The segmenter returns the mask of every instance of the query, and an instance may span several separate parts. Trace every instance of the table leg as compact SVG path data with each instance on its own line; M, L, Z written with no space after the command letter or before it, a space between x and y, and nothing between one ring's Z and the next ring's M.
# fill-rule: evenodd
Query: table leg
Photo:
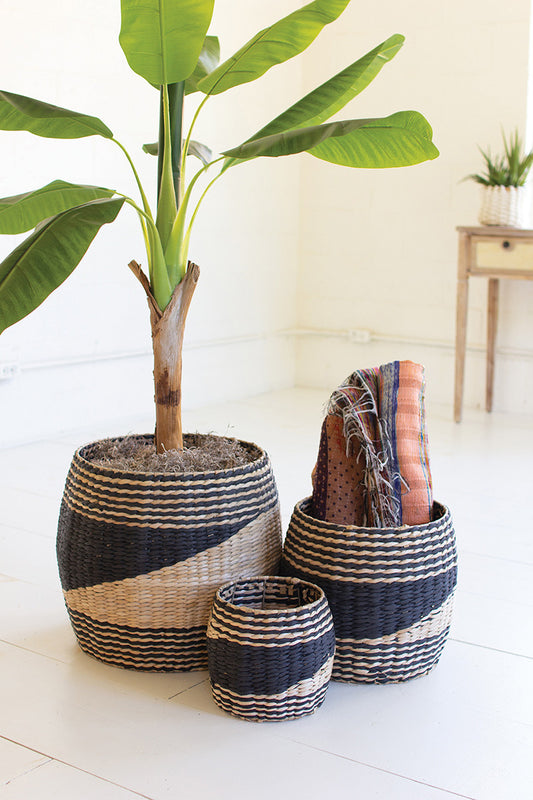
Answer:
M455 359L454 417L455 422L461 421L464 383L466 340L468 297L468 283L467 268L470 262L470 238L465 234L461 234L459 240L458 276L457 287Z
M498 302L499 296L499 280L496 278L490 278L488 284L488 306L487 329L487 356L486 379L486 409L488 412L492 411L493 404L494 369L495 359L495 347L497 328Z

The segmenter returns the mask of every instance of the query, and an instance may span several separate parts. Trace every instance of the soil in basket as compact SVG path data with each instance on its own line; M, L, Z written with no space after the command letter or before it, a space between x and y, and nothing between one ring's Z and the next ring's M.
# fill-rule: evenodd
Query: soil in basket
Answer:
M135 472L157 472L161 473L204 472L231 468L251 463L260 457L259 448L252 444L241 442L235 439L208 434L184 434L184 451L169 450L162 454L157 453L154 444L133 435L117 439L103 440L95 445L91 453L91 461L96 464L114 469Z

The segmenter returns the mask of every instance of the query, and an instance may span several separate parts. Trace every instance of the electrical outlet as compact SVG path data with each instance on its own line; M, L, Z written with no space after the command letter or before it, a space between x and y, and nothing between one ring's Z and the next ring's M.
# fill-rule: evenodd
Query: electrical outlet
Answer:
M365 344L371 342L371 332L367 329L353 329L349 331L349 339L351 342Z
M0 363L0 380L8 380L13 379L20 371L20 366L16 363Z

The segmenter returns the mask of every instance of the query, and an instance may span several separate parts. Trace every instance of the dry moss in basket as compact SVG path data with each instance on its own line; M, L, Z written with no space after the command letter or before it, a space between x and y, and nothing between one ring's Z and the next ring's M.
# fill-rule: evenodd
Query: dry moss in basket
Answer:
M184 447L182 451L173 450L160 454L156 452L154 443L133 435L117 439L104 440L95 444L91 449L90 461L98 465L131 472L160 473L203 472L237 467L255 461L259 456L260 452L258 448L235 439L209 434L195 434L184 434Z

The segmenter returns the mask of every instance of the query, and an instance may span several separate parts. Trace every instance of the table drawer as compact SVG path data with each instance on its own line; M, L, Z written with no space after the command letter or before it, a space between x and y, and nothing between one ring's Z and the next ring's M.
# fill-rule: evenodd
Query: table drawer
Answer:
M474 263L476 267L480 268L516 271L533 271L533 240L524 242L511 239L493 237L490 241L483 241L475 243Z

